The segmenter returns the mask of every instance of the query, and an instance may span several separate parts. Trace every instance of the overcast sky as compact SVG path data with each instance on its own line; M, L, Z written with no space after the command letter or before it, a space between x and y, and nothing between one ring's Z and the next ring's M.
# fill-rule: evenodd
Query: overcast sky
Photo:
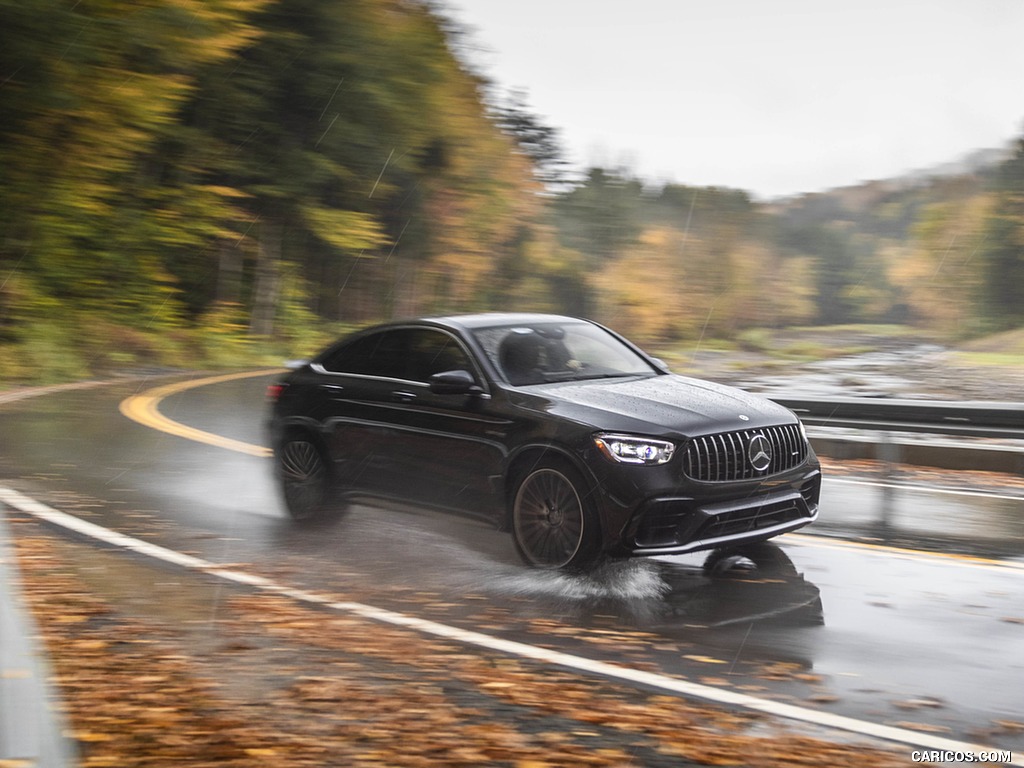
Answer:
M576 167L624 165L649 180L743 188L762 198L814 191L880 178L956 160L975 149L1005 146L1024 132L1024 0L538 0L446 0L450 16L470 28L478 68L505 89L523 88L531 110L559 132L565 151Z

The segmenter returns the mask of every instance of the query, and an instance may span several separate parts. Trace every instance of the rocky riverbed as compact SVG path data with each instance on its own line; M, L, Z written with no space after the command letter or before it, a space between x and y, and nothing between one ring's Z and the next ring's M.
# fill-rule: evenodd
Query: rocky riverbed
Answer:
M849 352L813 361L789 359L775 351L732 350L728 351L701 350L677 357L672 362L673 370L738 386L751 391L769 395L843 397L866 397L1013 402L1024 402L1024 357L1018 364L971 366L956 351L937 344L906 337L893 338L852 336L832 338L832 348ZM791 336L779 341L779 347L796 344Z

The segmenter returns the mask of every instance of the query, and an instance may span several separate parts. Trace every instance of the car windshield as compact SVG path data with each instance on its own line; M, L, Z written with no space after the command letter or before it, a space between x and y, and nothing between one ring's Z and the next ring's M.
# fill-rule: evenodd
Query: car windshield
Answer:
M574 381L590 379L653 375L657 373L646 360L614 336L598 326L584 322L568 323L536 323L485 328L474 331L474 335L492 361L511 385L522 386L557 381Z

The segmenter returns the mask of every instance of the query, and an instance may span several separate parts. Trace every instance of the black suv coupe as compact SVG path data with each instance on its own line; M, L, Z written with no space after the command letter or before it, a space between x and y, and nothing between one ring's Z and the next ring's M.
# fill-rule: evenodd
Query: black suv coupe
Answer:
M677 375L615 332L590 321L557 315L488 313L395 322L366 329L340 340L272 385L271 441L286 508L295 519L309 519L340 508L353 494L389 498L483 516L511 533L518 552L528 564L543 568L585 570L607 557L673 554L733 546L766 539L804 526L817 518L821 470L798 418L784 407L737 389Z

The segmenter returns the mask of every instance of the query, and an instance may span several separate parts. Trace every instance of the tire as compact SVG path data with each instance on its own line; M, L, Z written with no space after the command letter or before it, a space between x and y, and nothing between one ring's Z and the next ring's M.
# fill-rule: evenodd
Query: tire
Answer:
M330 466L322 449L311 437L296 433L287 436L276 453L278 475L285 507L292 518L298 521L308 521L323 517L329 511L332 488Z
M553 462L532 467L523 473L514 487L511 499L511 524L513 540L520 556L528 564L536 568L580 572L593 568L601 559L600 543L601 539L598 519L587 497L585 484L577 472L567 464Z

